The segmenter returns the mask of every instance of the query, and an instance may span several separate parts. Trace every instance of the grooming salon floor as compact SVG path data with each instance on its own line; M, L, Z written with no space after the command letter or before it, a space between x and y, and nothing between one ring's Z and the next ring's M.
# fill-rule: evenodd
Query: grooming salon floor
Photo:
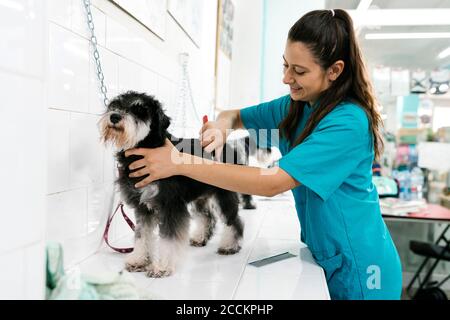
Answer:
M317 300L330 299L323 270L314 262L310 252L299 240L299 224L295 213L294 202L289 192L270 199L255 197L257 210L241 210L240 213L245 223L244 241L240 252L232 256L221 256L216 253L222 226L219 222L215 234L205 248L189 247L185 256L175 274L169 277L156 279L146 277L144 273L133 273L137 286L150 296L159 299L313 299ZM105 248L81 264L81 271L91 273L122 270L124 263L124 256ZM287 252L296 256L257 267L248 263ZM129 246L132 239L127 238L117 245Z

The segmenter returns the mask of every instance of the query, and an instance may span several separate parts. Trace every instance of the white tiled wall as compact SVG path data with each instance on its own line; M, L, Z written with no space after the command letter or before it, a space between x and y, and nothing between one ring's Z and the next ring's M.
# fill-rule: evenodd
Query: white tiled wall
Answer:
M48 156L47 239L63 242L66 255L65 262L68 267L75 265L96 251L100 242L107 215L113 208L113 186L115 166L111 151L101 145L97 125L100 115L104 109L99 95L95 64L92 58L82 0L66 0L62 1L48 1L48 53L49 57L48 74L48 110L47 115L49 123ZM213 79L214 63L215 29L216 1L205 2L204 26L204 39L201 48L196 47L172 18L167 13L166 22L166 35L163 41L138 23L134 19L106 0L93 1L93 17L109 97L130 89L153 94L162 101L169 115L174 116L180 75L179 53L188 52L190 56L190 68L208 75L209 79L191 80L195 99L200 103L196 105L199 114L209 113L212 106L201 102L211 100L213 90L201 90L204 82ZM119 219L112 229L110 239L117 239L131 232ZM188 125L196 130L187 131L191 136L197 133L201 119ZM176 125L171 128L177 130ZM204 61L206 55L209 59Z
M45 204L46 182L46 141L45 136L46 120L45 77L45 57L46 33L45 2L38 0L0 2L0 113L2 121L0 128L0 134L2 145L2 154L0 162L0 197L1 201L0 220L0 299L15 299L44 298L44 268L45 264L44 249Z
M3 122L0 128L4 154L0 168L2 207L0 229L0 298L43 298L45 285L44 272L45 261L44 250L46 241L54 240L63 243L66 268L75 265L87 258L98 249L108 213L113 210L114 190L115 167L113 152L100 144L97 123L104 109L100 98L82 0L20 0L16 1L0 1L0 50L2 54L0 61L0 108ZM186 136L196 136L202 122L194 114L208 114L212 119L216 12L217 0L205 1L203 13L203 35L200 49L194 44L170 15L166 13L166 33L163 41L107 0L93 0L93 17L109 98L125 90L145 91L159 98L170 116L174 117L179 94L180 71L179 54L186 51L190 56L189 69L193 75L190 80L197 111L187 110ZM111 232L111 240L119 239L130 232L118 218ZM170 129L176 133L180 129L175 123Z

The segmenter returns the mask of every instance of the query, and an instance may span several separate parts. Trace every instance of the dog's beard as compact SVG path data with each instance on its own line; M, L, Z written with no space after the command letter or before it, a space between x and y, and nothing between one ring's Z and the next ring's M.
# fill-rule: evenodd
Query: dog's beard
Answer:
M103 143L107 145L110 144L121 150L126 150L134 147L148 135L150 131L150 123L137 120L129 114L123 115L122 120L115 124L111 123L110 117L113 112L108 112L103 115L99 122L99 126L101 134L101 139Z

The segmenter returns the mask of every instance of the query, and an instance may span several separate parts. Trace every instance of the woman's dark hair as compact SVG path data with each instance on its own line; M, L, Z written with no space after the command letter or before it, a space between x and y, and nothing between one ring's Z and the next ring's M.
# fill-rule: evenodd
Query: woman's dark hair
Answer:
M365 111L369 120L369 129L372 134L375 154L375 158L379 158L383 148L383 141L381 131L383 124L372 88L355 34L351 17L344 10L337 9L333 10L317 10L309 12L296 22L291 28L288 35L288 41L302 43L309 49L322 69L326 70L338 60L344 61L344 69L338 78L332 82L329 88L322 92L312 114L299 137L295 140L294 133L301 117L306 103L305 101L295 101L291 99L291 103L288 114L279 126L282 135L295 146L302 142L311 134L318 123L340 103L345 100L349 100L361 106Z

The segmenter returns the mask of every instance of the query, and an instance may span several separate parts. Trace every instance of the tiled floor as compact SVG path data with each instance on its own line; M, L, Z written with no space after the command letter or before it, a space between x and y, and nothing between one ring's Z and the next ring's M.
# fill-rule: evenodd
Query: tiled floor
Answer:
M241 250L238 254L231 256L223 256L216 254L222 226L218 224L215 234L206 247L201 248L189 247L184 259L175 274L169 277L160 279L147 278L144 273L133 273L137 286L151 296L163 299L329 299L328 292L323 271L313 260L309 251L299 240L299 226L292 198L288 192L277 197L269 199L256 197L257 210L241 210L241 215L245 224L245 229L243 245ZM124 256L106 248L81 264L82 273L100 273L106 271L117 271L122 269ZM260 267L249 266L248 262L285 252L287 251L297 256ZM124 239L126 243L132 239Z

